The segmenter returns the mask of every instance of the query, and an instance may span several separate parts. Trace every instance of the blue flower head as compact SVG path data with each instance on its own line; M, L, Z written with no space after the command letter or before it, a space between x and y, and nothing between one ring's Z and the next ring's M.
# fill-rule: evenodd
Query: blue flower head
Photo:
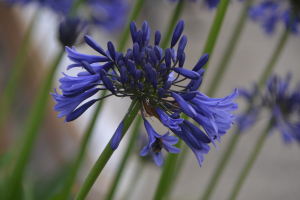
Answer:
M257 89L254 89L255 92L241 92L247 100L251 99L252 108L250 112L241 115L238 119L239 129L243 131L257 122L262 110L266 109L270 112L269 118L273 119L274 123L273 130L276 129L280 131L285 142L289 143L296 140L296 141L300 142L300 92L299 87L295 91L291 91L289 87L289 82L292 76L288 75L285 80L279 78L279 77L275 75L270 77L263 92L259 93Z
M133 44L125 53L116 51L112 42L108 42L106 51L101 47L89 36L85 36L85 42L101 55L88 55L77 52L74 48L65 47L69 58L73 63L68 68L80 67L84 70L74 77L66 75L60 79L62 95L57 93L52 94L57 104L54 109L61 112L58 117L65 117L65 122L73 121L100 99L86 100L101 90L107 90L112 93L102 98L111 96L124 97L129 97L135 101L139 101L141 106L140 111L143 118L145 127L148 133L148 143L140 154L144 157L151 149L156 165L162 165L162 158L161 149L171 153L178 153L180 150L172 146L178 142L178 138L169 135L169 131L164 136L157 133L145 118L154 116L166 127L187 143L195 154L201 166L204 156L210 149L209 142L220 141L220 137L226 133L233 123L234 116L230 112L235 110L239 107L233 101L238 94L237 90L223 98L210 98L198 91L205 71L202 67L207 63L209 56L205 53L192 70L183 68L185 57L184 49L187 43L187 36L182 35L184 28L184 21L180 20L174 30L170 47L164 50L159 45L161 36L160 31L156 31L153 45L149 44L151 31L148 22L144 22L140 31L133 20L130 25L131 36ZM131 107L117 129L112 139L111 146L113 150L117 149L122 136L124 121L130 112ZM179 117L182 112L193 119L196 125ZM183 80L191 80L187 85L182 85ZM178 42L178 48L174 47Z
M89 22L89 25L95 25L96 27L100 27L105 29L110 32L116 31L122 29L126 21L129 11L129 5L127 1L121 0L109 0L111 1L103 0L89 0L83 1L80 7L88 10L88 16L81 16L77 15L72 21L66 16L68 16L73 6L74 0L4 0L5 3L12 5L18 3L23 5L29 3L36 3L42 7L49 8L61 16L67 17L67 19L68 20L63 20L63 24L69 26L69 28L75 25L75 21L80 19L81 23L83 21ZM70 38L75 36L68 35Z
M284 22L285 25L287 29L296 34L298 34L298 29L300 21L300 5L298 0L289 0L285 1L277 0L262 0L259 4L252 6L249 10L249 15L254 21L258 21L261 25L265 31L266 33L270 34L274 33L277 23L281 21Z
M220 0L203 0L204 4L208 6L209 9L213 9L216 8L219 4ZM185 0L169 0L173 2L180 1L187 1ZM195 2L200 0L190 0L188 1L192 1Z

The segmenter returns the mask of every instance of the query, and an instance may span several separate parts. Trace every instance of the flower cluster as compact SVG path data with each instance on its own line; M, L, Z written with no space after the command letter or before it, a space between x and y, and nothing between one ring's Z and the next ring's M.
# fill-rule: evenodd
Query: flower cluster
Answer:
M300 142L300 120L299 122L300 114L300 92L299 88L292 92L289 88L289 84L291 76L288 74L285 80L280 79L278 76L274 75L268 81L264 93L259 92L256 86L254 90L252 91L241 90L240 94L246 98L252 106L250 112L244 114L238 117L239 130L243 131L254 124L258 119L264 109L266 109L270 111L269 117L274 120L273 131L276 127L282 134L283 138L285 142L289 143L295 140Z
M236 110L239 106L232 101L238 96L237 88L232 94L222 98L210 98L198 91L205 71L202 67L207 63L209 56L205 53L192 70L184 69L183 66L186 58L184 50L187 43L187 35L181 36L184 29L184 21L180 20L176 26L172 38L170 47L165 50L159 47L161 36L160 30L155 31L154 46L149 44L151 29L146 21L142 24L142 29L138 31L134 20L130 25L133 47L128 49L126 53L116 51L112 42L107 43L108 50L104 51L91 37L85 36L85 42L102 56L80 54L73 48L66 47L69 59L74 62L67 68L81 67L86 70L79 73L76 78L67 75L59 80L61 84L62 96L56 92L52 95L56 103L54 110L61 112L58 117L65 117L65 123L76 119L95 103L102 99L93 99L79 106L84 101L101 90L108 90L112 93L102 98L111 96L124 97L129 97L135 102L139 101L141 106L140 110L148 136L148 145L141 151L140 156L146 155L151 149L156 165L162 165L162 148L171 153L177 153L181 151L171 145L178 143L178 138L170 136L168 132L163 135L158 134L145 118L154 116L165 126L186 142L195 154L201 167L204 154L208 153L210 147L208 143L213 142L214 145L216 140L220 141L220 137L226 133L233 123L234 116L229 112ZM134 105L134 102L129 110L117 129L112 139L111 147L114 151L120 143L124 122ZM194 120L198 125L202 126L203 130L189 121L179 118L182 112ZM191 79L187 85L179 85L186 79ZM177 52L174 46L179 42Z
M219 4L220 0L205 0L203 1L205 5L207 5L209 9L213 9L217 7ZM178 1L186 1L184 0L169 0L173 2ZM189 0L195 2L199 0Z
M109 31L114 31L119 30L124 27L129 10L129 6L127 1L121 0L109 0L111 1L103 0L87 0L82 2L82 7L87 11L84 13L88 13L88 16L77 16L77 19L81 18L81 21L88 21L89 23L105 29ZM73 0L4 0L4 2L11 5L17 3L23 4L32 3L36 3L40 6L44 7L49 8L55 12L60 15L68 18L70 12L75 1ZM73 23L71 26L75 24Z
M298 28L300 21L300 4L298 0L289 0L285 1L279 0L264 0L259 3L259 4L252 6L249 10L249 15L253 20L258 21L260 22L266 33L271 34L274 32L276 25L279 21L283 21L284 22L287 29L296 34L298 33Z

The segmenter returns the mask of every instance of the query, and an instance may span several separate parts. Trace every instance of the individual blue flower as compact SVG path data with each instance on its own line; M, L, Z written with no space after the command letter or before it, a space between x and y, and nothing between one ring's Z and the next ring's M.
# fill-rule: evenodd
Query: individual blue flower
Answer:
M172 153L179 153L181 149L171 146L177 144L179 140L177 137L173 136L169 136L169 132L163 135L160 135L157 133L155 131L147 120L144 120L144 124L148 134L148 143L143 149L140 153L141 156L145 156L149 153L150 149L152 150L152 154L155 162L157 166L161 166L163 162L162 154L161 152L162 148L166 150L167 152Z
M298 29L300 21L300 5L298 1L294 1L292 0L288 1L274 0L262 0L257 4L252 6L249 10L249 15L254 21L258 21L261 25L265 31L266 33L270 34L274 33L276 26L279 22L284 22L286 29L290 30L293 33L298 34Z
M262 118L261 114L263 110L268 110L269 112L268 118L272 119L273 123L273 128L270 130L278 130L281 132L283 139L286 143L290 143L294 141L300 142L300 92L299 87L293 91L289 88L289 84L291 77L289 74L284 80L274 74L269 79L266 86L262 92L258 92L257 87L252 91L248 92L243 92L244 96L248 101L248 103L250 99L252 105L251 110L243 114L238 118L238 122L240 131L244 131L253 124L258 121L259 118Z
M197 91L202 82L204 71L203 67L208 61L208 54L204 54L192 70L183 69L185 55L184 50L187 43L187 37L182 35L184 27L184 21L180 20L175 28L170 47L165 50L159 47L160 32L156 31L154 45L149 44L151 30L148 22L144 22L141 30L137 30L135 22L130 23L130 28L133 45L125 53L116 51L112 42L107 42L107 52L89 36L85 36L85 42L101 55L86 55L78 52L73 48L66 47L69 59L74 62L67 68L82 67L84 71L79 73L74 77L66 75L60 79L62 95L52 94L59 106L54 109L62 112L59 117L66 116L66 122L76 119L90 106L101 99L87 100L93 95L92 91L108 90L112 93L102 98L106 98L110 96L129 97L134 101L139 101L141 106L140 111L150 140L140 155L145 155L152 149L154 159L157 165L162 165L161 149L163 148L172 153L176 153L180 151L171 145L177 144L178 139L174 136L169 136L169 134L161 135L155 132L146 118L154 116L165 126L179 137L184 140L195 154L201 167L203 160L203 154L207 154L210 148L208 144L216 140L220 141L220 137L226 133L233 123L234 116L230 112L236 110L239 106L233 102L238 93L236 89L233 94L223 98L210 98ZM121 139L124 122L135 104L133 103L114 134L111 146L113 150L117 148ZM196 125L179 117L182 112L194 119ZM187 79L191 79L188 85L180 84ZM179 40L178 52L174 47ZM203 132L199 126L203 128Z

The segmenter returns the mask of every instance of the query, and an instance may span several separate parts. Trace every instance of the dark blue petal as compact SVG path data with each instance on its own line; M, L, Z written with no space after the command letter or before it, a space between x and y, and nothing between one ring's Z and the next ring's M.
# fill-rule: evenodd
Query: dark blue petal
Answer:
M147 21L144 21L142 25L143 37L142 36L143 40L144 42L146 40L149 27L149 25Z
M133 43L137 42L137 29L136 24L133 20L130 25L130 30Z
M198 140L191 132L184 124L179 124L180 127L184 135L188 140L192 146L194 148L200 150L202 149L201 143Z
M155 70L153 68L150 73L150 77L151 83L154 89L154 92L157 88L157 74Z
M186 101L190 101L191 100L196 96L197 92L195 90L194 92L190 92L182 95L181 97Z
M152 50L149 50L149 54L151 58L155 65L157 64L159 60L158 59L154 50L150 49Z
M127 75L127 71L125 66L122 66L120 70L121 82L123 85L126 83L127 77L126 79Z
M135 79L136 77L136 69L135 65L132 61L128 61L127 65L127 69L128 69L130 75Z
M103 69L101 70L100 71L100 77L102 80L103 76L107 76L107 74L105 70Z
M179 59L180 59L187 43L187 36L185 35L184 34L180 41L178 46L177 57Z
M110 40L107 45L109 53L110 54L112 59L115 60L115 49L113 44Z
M184 120L184 124L189 128L194 136L201 141L205 143L209 143L211 142L207 135L205 133L192 123L186 120Z
M159 99L163 98L164 94L165 94L165 90L163 88L159 88L158 93L158 97Z
M184 64L185 60L185 54L183 51L182 55L179 60L179 67L182 68Z
M74 120L81 116L88 108L94 104L97 100L93 99L95 100L92 100L79 107L79 108L74 111L66 116L66 121L69 122Z
M171 42L171 47L174 47L178 41L184 29L184 20L180 20L177 24L173 33L172 39Z
M193 69L193 71L198 71L206 64L209 59L209 54L207 53L205 53L199 60Z
M179 105L183 112L190 117L196 117L196 112L192 107L192 106L187 103L181 96L173 92L171 92L171 94L172 96Z
M119 145L119 144L121 140L123 130L124 124L123 120L118 127L111 141L111 148L112 150L116 150Z
M86 35L85 34L84 40L85 38L86 43L95 50L104 56L107 56L105 52L100 46L100 45L97 44L96 41L93 40L90 36Z
M96 73L89 63L85 62L87 61L83 61L81 62L83 67L92 75L96 74Z
M203 78L201 76L200 79L196 81L192 87L189 89L192 91L197 91L202 83Z
M177 67L173 68L173 69L175 72L180 74L185 77L190 79L197 80L200 78L200 75L196 72L182 68L175 68Z
M159 45L161 38L161 34L159 30L157 30L155 34L155 45Z
M139 45L136 43L134 43L133 48L133 56L135 61L138 62L139 60Z
M162 59L159 48L160 47L156 46L155 45L154 50L159 61L160 60Z
M112 82L111 79L106 76L104 76L103 75L102 80L106 88L109 90L114 94L116 93Z
M171 81L167 81L165 85L162 87L166 90L169 90L172 85L172 82Z
M141 82L139 82L138 85L137 85L139 90L142 91L142 90L144 86L145 85Z

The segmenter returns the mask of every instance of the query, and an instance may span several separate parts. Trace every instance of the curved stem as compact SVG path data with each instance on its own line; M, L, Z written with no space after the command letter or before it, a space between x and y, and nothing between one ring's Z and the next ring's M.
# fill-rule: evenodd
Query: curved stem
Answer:
M146 0L137 0L134 7L129 19L128 23L127 23L123 32L119 43L119 47L118 48L119 52L121 52L123 51L126 44L128 38L130 34L130 30L129 28L131 21L132 21L136 20L141 10L143 5Z
M71 168L66 180L65 184L64 184L60 199L65 200L69 199L69 197L72 185L75 179L81 163L84 157L87 145L91 136L95 123L104 102L103 100L99 102L97 107L90 122L82 140L81 146L78 153L74 163ZM101 97L104 97L106 95L107 91L106 89L101 95Z
M47 100L49 99L49 91L51 90L53 77L56 69L64 53L64 49L61 49L57 57L54 62L46 73L44 79L43 77L43 82L40 87L30 110L31 111L27 119L24 128L23 126L21 137L25 135L25 139L23 143L14 168L10 181L9 181L6 199L14 199L15 195L16 195L20 185L26 165L30 157L31 152L40 127L42 123L43 117L46 110L45 108L47 104Z
M14 62L11 68L12 70L5 87L2 95L0 95L1 99L0 100L0 135L1 135L4 124L11 107L12 102L13 102L16 90L23 73L26 62L26 60L30 51L31 42L30 41L30 37L39 11L36 11L36 12L32 18L30 24L27 29L21 44L20 48L19 48Z
M272 127L274 123L272 119L265 129L262 133L255 146L252 152L250 157L244 167L242 171L238 177L239 177L234 187L233 191L232 191L229 199L232 200L236 199L237 195L238 195L241 188L245 180L256 160L262 148L269 131Z
M254 0L248 0L244 2L244 5L240 15L238 17L238 21L235 27L228 44L225 52L217 67L216 73L215 74L210 84L209 83L209 88L207 92L207 96L211 97L214 96L219 85L221 83L222 77L228 66L230 60L236 48L237 42L238 42L240 37L246 21L248 17L248 10L251 5L252 5L253 1Z
M134 144L140 129L140 124L143 122L142 117L138 116L137 120L135 124L134 129L129 142L127 148L120 165L116 175L113 180L112 185L111 183L110 189L105 199L109 200L113 199L119 181L123 172L125 166L131 153L134 146Z
M211 58L212 56L213 50L219 34L223 21L224 20L228 5L230 1L231 0L221 0L219 4L218 9L216 14L211 28L207 38L205 47L202 54L200 55L201 57L204 53L208 53ZM208 67L208 63L203 67L204 69Z
M110 140L103 151L88 175L80 189L75 198L75 200L81 200L85 199L93 185L102 171L108 161L114 152L111 148L110 144L112 140ZM138 112L140 107L140 106L138 101L135 106L132 110L128 118L125 120L122 135L122 139L126 133L128 129L132 123ZM133 99L131 106L134 106L135 102Z

